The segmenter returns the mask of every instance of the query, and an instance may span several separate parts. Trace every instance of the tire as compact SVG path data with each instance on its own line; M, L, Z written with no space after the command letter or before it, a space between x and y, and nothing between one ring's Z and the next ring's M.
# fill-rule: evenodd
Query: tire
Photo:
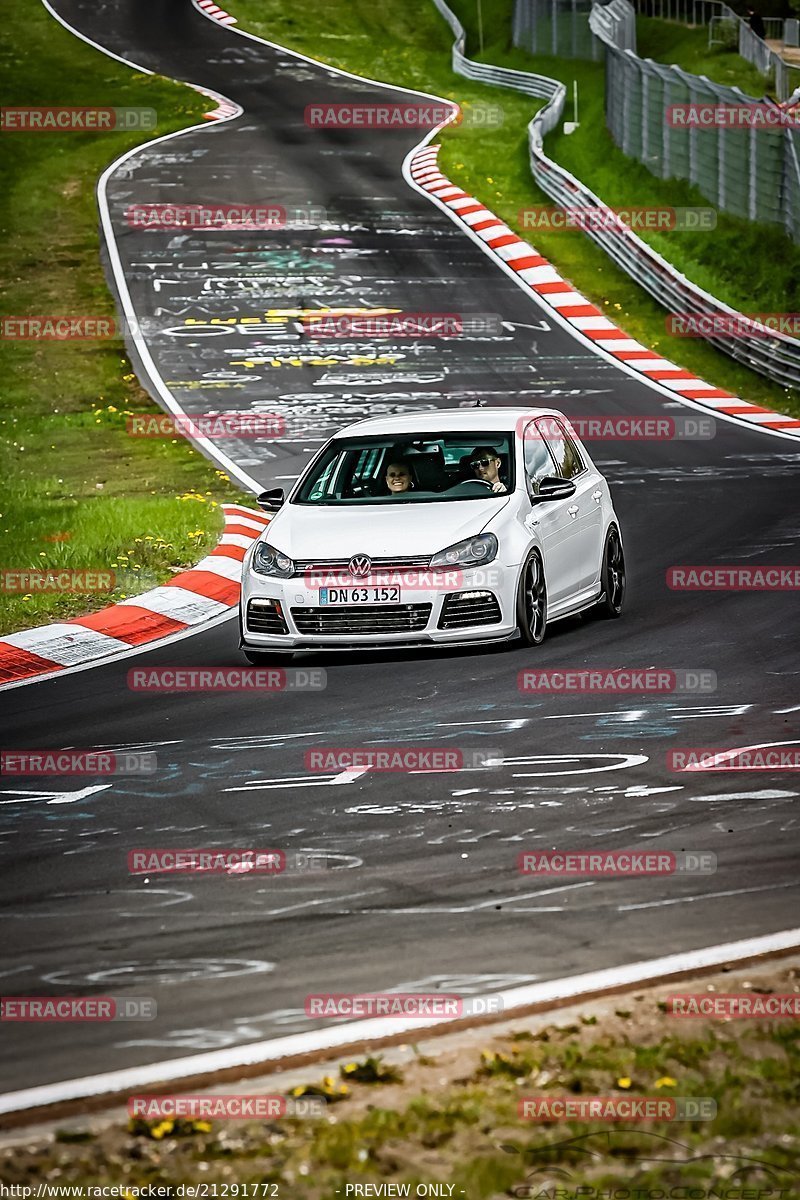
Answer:
M601 576L603 595L597 606L599 616L615 620L621 616L626 592L626 575L624 553L619 532L615 526L611 526L608 532L604 549Z
M534 551L526 560L520 581L517 605L517 617L519 630L523 644L527 646L540 645L545 637L547 622L547 595L545 575L542 560L538 552Z

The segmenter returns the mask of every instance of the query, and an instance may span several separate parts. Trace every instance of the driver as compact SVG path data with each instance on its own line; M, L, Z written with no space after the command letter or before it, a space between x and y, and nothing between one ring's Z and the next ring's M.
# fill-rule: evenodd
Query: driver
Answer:
M501 460L496 450L490 446L479 446L474 449L470 455L469 464L476 478L488 484L493 492L502 493L507 492L507 487L500 477L499 473L501 465Z
M385 478L386 484L391 495L396 495L408 492L412 489L412 475L408 463L403 460L396 460L388 463Z

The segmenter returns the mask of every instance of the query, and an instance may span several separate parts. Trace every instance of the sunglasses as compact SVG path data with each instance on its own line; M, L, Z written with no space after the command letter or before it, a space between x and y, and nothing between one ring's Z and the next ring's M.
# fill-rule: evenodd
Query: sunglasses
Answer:
M487 457L483 457L483 458L471 460L471 464L470 465L474 468L478 466L486 467L496 460L493 458Z

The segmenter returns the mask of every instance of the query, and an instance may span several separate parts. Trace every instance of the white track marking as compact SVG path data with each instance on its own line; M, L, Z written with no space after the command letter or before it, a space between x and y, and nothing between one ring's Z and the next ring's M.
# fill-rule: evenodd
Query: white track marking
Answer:
M370 890L347 894L340 896L332 895L325 897L296 903L279 908L262 910L264 916L275 916L303 909L313 908L332 903L341 903L347 900L351 900L365 896L377 894L381 889L370 889Z
M148 75L155 75L153 71L130 60L119 56L96 42L73 27L64 19L59 14L51 5L48 0L41 0L44 6L53 18L72 34L98 51L127 66Z
M713 899L782 889L800 886L800 880L777 884L763 885L754 887L678 897L649 902L617 906L620 912L662 907Z
M340 1023L332 1027L169 1060L21 1090L0 1096L0 1113L29 1111L38 1107L96 1096L129 1093L146 1087L207 1075L210 1084L217 1072L264 1063L264 1069L291 1056L312 1053L322 1058L334 1055L343 1047L366 1041L377 1047L382 1039L406 1033L417 1035L448 1023L447 1017L424 1022L407 1018L375 1019ZM532 984L491 994L500 998L504 1021L515 1010L567 1000L574 1001L620 988L659 984L672 973L706 970L734 962L800 948L800 928L560 979Z
M73 792L65 792L42 790L24 790L4 789L0 791L0 795L16 796L18 799L6 800L0 800L0 805L11 805L45 800L51 805L59 805L76 803L96 793L110 789L112 784L105 784L101 785L91 785Z
M125 276L111 219L107 195L107 185L112 175L130 158L168 140L213 127L203 123L156 138L132 148L111 163L101 175L97 185L97 197L103 231L122 309L143 366L165 408L171 413L182 416L187 415L169 390L153 360L146 342L142 335ZM245 489L257 494L262 490L261 485L238 465L208 437L186 437L198 448L241 483ZM81 33L55 12L48 0L41 0L46 8L64 28L102 53L134 69L152 75L151 71L106 49ZM238 118L242 111L237 104L236 111L216 123ZM233 105L229 98L221 97Z
M553 754L551 755L536 755L502 759L501 764L506 767L544 765L554 765L560 762L564 764L563 769L544 771L512 771L513 778L538 778L542 777L583 775L617 770L641 765L649 761L648 755L620 754L563 755ZM613 759L618 761L574 769L576 765L586 759Z
M5 978L11 975L16 974L35 969L34 964L28 964L0 971L0 978Z
M595 355L613 364L618 369L661 395L686 407L708 415L707 407L677 393L657 381L648 379L603 349L602 345L585 336L558 313L557 308L547 303L528 288L524 280L474 232L470 229L446 203L420 186L411 174L411 164L418 153L435 138L440 131L454 120L453 116L432 129L408 153L402 165L402 173L407 185L439 207L459 229L486 253L515 283L542 310L580 343L590 348ZM322 70L390 90L423 97L450 106L452 102L434 94L385 83L334 67L237 27L230 30L235 34L312 64ZM779 437L786 441L797 441L796 435L751 424L728 414L717 412L714 419L726 421L739 427ZM213 20L200 6L197 0L191 0L196 10L209 20ZM643 349L638 343L632 342L632 346Z
M729 763L739 755L748 751L788 745L796 745L800 744L797 738L789 740L765 743L761 743L738 747L710 755L705 756L700 763L688 765L682 768L682 772L706 773L720 768L722 764ZM766 766L754 768L730 768L735 769L774 771L782 769L775 767Z
M334 776L323 776L292 777L255 781L245 785L224 788L223 792L243 792L261 790L267 790L292 787L305 787L350 784L370 770L369 766L347 769Z
M692 802L699 803L705 803L717 801L725 801L745 799L786 799L798 796L799 792L774 789L761 789L748 792L721 793L691 798Z
M168 411L185 416L157 370L140 332L125 278L109 212L106 191L108 180L128 158L163 141L208 128L204 123L151 140L132 149L109 165L97 184L97 195L112 268L122 304L142 361ZM616 368L674 400L676 395L653 380L643 381L640 374L603 350L601 345L582 335L554 309L529 290L522 279L471 230L459 223L459 228L487 253L498 266L550 317L577 340L589 346L593 353L614 364ZM434 94L379 81L337 68L241 29L228 26L233 33L315 66L321 71L369 83L376 87L450 104ZM414 156L455 118L451 117L430 131L408 154L402 165L402 174L408 186L434 203L457 224L457 214L421 187L412 177L410 168ZM237 478L249 490L256 494L261 490L260 484L240 468L208 439L189 439L206 449L209 456ZM72 34L101 53L142 73L153 75L153 71L114 53L80 32L57 13L48 0L41 1L54 19ZM47 682L75 670L91 669L101 663L92 662L53 673L5 685L1 690ZM183 637L194 636L204 630L191 629L113 657L125 657L152 649ZM229 98L215 93L215 99L229 104L237 110L221 118L222 122L242 116L243 110ZM760 429L726 414L718 413L718 417L744 428ZM777 430L761 429L765 433L796 442L795 436ZM680 396L677 402L701 412L707 412L706 408ZM215 19L203 10L197 0L191 0L196 11L210 21Z
M433 906L423 905L400 908L395 907L384 909L368 909L365 911L395 914L407 914L450 913L455 914L475 912L484 909L490 909L503 904L508 904L577 889L595 886L596 880L557 886L538 891L503 897L496 897L470 905ZM562 908L534 908L519 911L548 911L561 912Z

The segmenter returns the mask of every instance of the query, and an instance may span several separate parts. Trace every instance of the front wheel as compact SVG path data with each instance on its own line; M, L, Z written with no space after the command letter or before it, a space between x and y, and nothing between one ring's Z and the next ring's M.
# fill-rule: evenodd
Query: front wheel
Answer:
M538 552L533 552L525 563L521 578L517 609L519 631L525 645L539 645L544 640L547 622L547 599L546 584L543 564Z
M614 619L621 617L626 588L626 576L624 554L619 531L613 526L609 529L606 539L601 576L603 595L598 604L598 612L605 617Z

